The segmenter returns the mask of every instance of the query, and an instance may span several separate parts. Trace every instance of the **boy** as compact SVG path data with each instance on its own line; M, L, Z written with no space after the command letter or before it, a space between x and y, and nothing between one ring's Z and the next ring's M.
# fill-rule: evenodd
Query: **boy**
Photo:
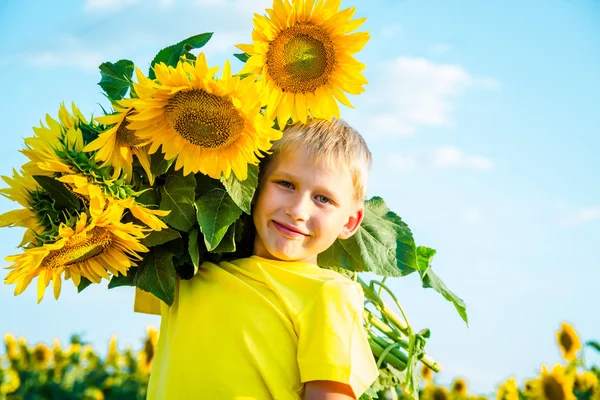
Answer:
M170 308L161 303L161 328L148 389L148 399L311 399L356 399L375 381L378 373L362 323L364 295L359 284L337 273L317 266L317 257L339 238L346 239L356 232L363 218L363 206L371 160L371 155L362 137L344 121L315 120L287 127L282 138L274 144L271 156L261 164L261 174L252 214L256 230L253 257L216 264L205 262L191 280L177 280L174 304ZM148 312L147 294L138 290L136 297L136 311Z

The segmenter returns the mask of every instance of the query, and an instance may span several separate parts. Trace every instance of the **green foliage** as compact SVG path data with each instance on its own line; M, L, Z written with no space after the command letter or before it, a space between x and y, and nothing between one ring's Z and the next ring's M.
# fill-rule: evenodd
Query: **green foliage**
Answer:
M139 267L131 267L128 271L127 275L123 275L121 274L117 276L113 276L109 282L108 287L110 289L117 287L126 286L135 286L134 279Z
M340 266L349 270L358 272L369 271L384 277L397 277L407 275L417 270L416 251L415 243L410 229L396 214L389 210L382 198L374 197L365 203L365 214L364 219L358 231L351 238L344 240L338 240L326 251L319 255L318 262L322 267L333 267Z
M160 210L171 210L170 214L164 217L165 222L178 230L187 231L194 225L196 219L194 205L196 181L194 175L190 174L184 177L181 170L167 176L166 183L160 187Z
M198 49L203 47L210 39L213 33L204 33L190 37L176 44L167 47L159 51L153 60L152 60L148 75L150 79L155 79L155 74L153 68L155 64L162 62L169 66L175 67L182 56L186 55L193 56L187 52L193 49Z
M589 341L585 343L587 344L586 345L590 347L599 352L600 352L600 342L594 341Z
M101 79L98 85L100 85L105 92L108 98L112 101L120 100L124 98L131 86L134 69L134 64L132 61L124 59L125 60L120 60L115 63L107 62L102 63L99 67L101 74Z
M142 240L141 239L141 243L148 248L164 244L171 241L176 239L181 238L181 234L177 230L171 229L164 229L160 231L153 231L149 233L147 237Z
M82 277L80 279L80 283L77 287L78 294L84 290L92 283L88 278Z
M188 240L188 251L190 258L190 260L194 268L194 274L196 273L200 265L200 263L203 253L207 250L200 244L199 235L199 228L196 226L189 231Z
M434 272L431 267L431 261L436 252L435 250L424 246L419 246L417 250L418 257L419 275L420 273L423 288L431 288L442 295L447 300L453 304L463 321L468 325L468 317L466 311L466 306L463 300L454 294Z
M222 177L221 182L229 195L241 210L247 214L251 214L251 203L258 185L259 166L253 165L248 165L248 176L246 180L241 181L236 177L234 173L231 173L229 179Z
M171 166L175 162L175 158L170 160L166 160L161 152L158 151L150 155L150 159L151 171L152 175L156 177L167 173Z
M234 56L235 57L239 60L245 63L247 62L250 57L248 54L244 53L235 53Z
M45 176L32 176L36 181L49 195L54 201L54 206L58 209L65 209L80 210L80 203L77 197L61 182L51 177Z
M225 235L230 225L234 223L241 215L242 211L224 189L216 188L204 194L196 200L197 220L204 237L205 245L209 251L214 250L219 244Z
M176 271L173 262L173 255L166 247L155 247L146 254L138 269L134 279L134 285L145 291L150 292L170 306L171 306L174 300L174 293L176 278Z

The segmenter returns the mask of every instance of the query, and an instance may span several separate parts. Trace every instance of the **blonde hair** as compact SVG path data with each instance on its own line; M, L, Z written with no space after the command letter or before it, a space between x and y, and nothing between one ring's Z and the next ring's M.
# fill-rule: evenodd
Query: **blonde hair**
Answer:
M354 200L361 203L365 200L371 164L371 154L362 136L344 120L332 118L332 121L317 119L309 120L306 124L298 123L285 127L283 131L283 137L275 142L271 148L272 154L268 159L287 151L301 149L307 151L309 155L325 162L332 167L349 172L354 188Z

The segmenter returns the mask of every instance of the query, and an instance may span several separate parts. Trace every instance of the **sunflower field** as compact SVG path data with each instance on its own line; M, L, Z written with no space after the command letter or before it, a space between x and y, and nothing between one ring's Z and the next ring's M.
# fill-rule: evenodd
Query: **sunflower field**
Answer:
M117 349L117 336L111 337L105 357L101 358L91 346L82 342L81 338L74 335L66 348L62 347L58 339L54 340L52 349L42 342L30 348L24 337L17 339L9 333L4 334L4 354L0 353L0 400L43 399L57 399L109 400L114 399L133 400L144 399L159 331L152 327L148 327L141 348L134 350L128 345L123 352ZM468 387L468 378L457 378L448 386L438 384L433 370L421 362L418 374L419 380L419 397L424 400L481 400L485 399L508 400L600 400L600 367L586 365L582 352L582 344L578 335L570 324L564 322L556 335L558 347L565 361L550 368L542 364L538 375L520 383L513 377L493 388L486 395L471 393ZM373 396L365 395L361 399L393 400L414 398L404 390L406 386L398 381L392 367L386 363L381 367L379 379L372 388L375 392ZM590 350L600 352L600 343L592 341L586 343Z
M60 105L57 116L47 115L31 136L25 138L22 153L28 161L3 179L7 186L0 193L21 207L0 215L0 226L25 228L19 253L5 258L10 264L5 279L19 296L35 279L38 304L50 285L54 299L59 299L63 282L71 280L79 292L107 280L109 288L134 285L138 292L172 306L177 279L191 279L203 261L218 262L251 256L255 231L251 216L252 200L257 188L260 164L285 126L313 119L331 120L340 117L339 104L353 107L345 94L359 95L367 82L362 73L365 66L354 57L369 41L369 32L355 32L366 20L354 17L356 8L340 9L340 1L276 0L263 16L255 13L251 44L241 44L235 58L243 64L236 74L227 60L221 69L211 65L200 49L213 37L211 32L195 35L158 51L146 74L129 59L101 63L99 84L111 106L99 116L87 118L77 105ZM465 303L446 286L431 267L436 250L416 244L410 227L377 196L365 201L365 218L356 234L343 242L338 239L329 249L319 255L318 264L346 275L362 285L367 301L364 310L365 329L376 364L404 386L413 397L418 397L418 362L437 372L442 367L424 350L430 331L412 327L397 298L385 284L386 278L419 275L423 288L433 289L453 304L461 319L468 323ZM90 391L105 384L104 366L115 368L114 381L143 383L141 368L132 368L134 357L126 356L116 368L111 360L101 362L75 340L68 351L71 369L62 364L60 345L56 345L52 378L23 344L18 363L15 355L18 347L7 337L10 367L4 375L7 382L43 381L44 390L61 390L65 381L72 392L84 377L98 377L99 381L83 385ZM357 274L368 271L380 277L365 283ZM31 367L36 372L29 378L18 375ZM376 395L374 387L367 394Z

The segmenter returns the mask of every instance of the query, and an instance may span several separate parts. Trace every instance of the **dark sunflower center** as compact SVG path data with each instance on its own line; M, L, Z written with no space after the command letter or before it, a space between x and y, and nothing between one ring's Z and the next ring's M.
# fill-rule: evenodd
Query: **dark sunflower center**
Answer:
M457 393L461 393L465 390L465 386L464 383L459 381L459 382L454 383L453 390L453 391Z
M565 391L563 387L554 377L551 376L543 379L542 386L543 392L545 397L544 398L548 400L562 400L566 399Z
M34 349L33 356L35 360L39 363L44 363L48 361L49 361L50 355L50 350L43 348L39 347Z
M117 130L116 135L116 141L118 145L125 146L137 146L143 142L135 135L133 131L127 128L128 122L123 121Z
M178 93L170 99L165 107L165 116L171 127L184 139L190 143L199 147L213 149L225 147L235 141L244 128L244 119L228 99L200 90L193 90Z
M561 345L568 354L573 347L573 341L571 337L568 332L562 331L560 335L560 343Z
M268 74L283 91L295 93L313 92L319 87L327 83L336 61L334 44L330 37L322 28L309 23L298 23L293 26L281 31L270 44L267 54Z
M73 235L67 242L63 248L56 250L52 250L44 259L42 263L44 265L53 268L72 265L94 257L104 252L112 244L112 238L110 232L100 227L95 227L84 235L80 234Z
M433 393L433 396L432 396L434 400L448 400L448 396L447 396L445 391L438 388L437 387Z

